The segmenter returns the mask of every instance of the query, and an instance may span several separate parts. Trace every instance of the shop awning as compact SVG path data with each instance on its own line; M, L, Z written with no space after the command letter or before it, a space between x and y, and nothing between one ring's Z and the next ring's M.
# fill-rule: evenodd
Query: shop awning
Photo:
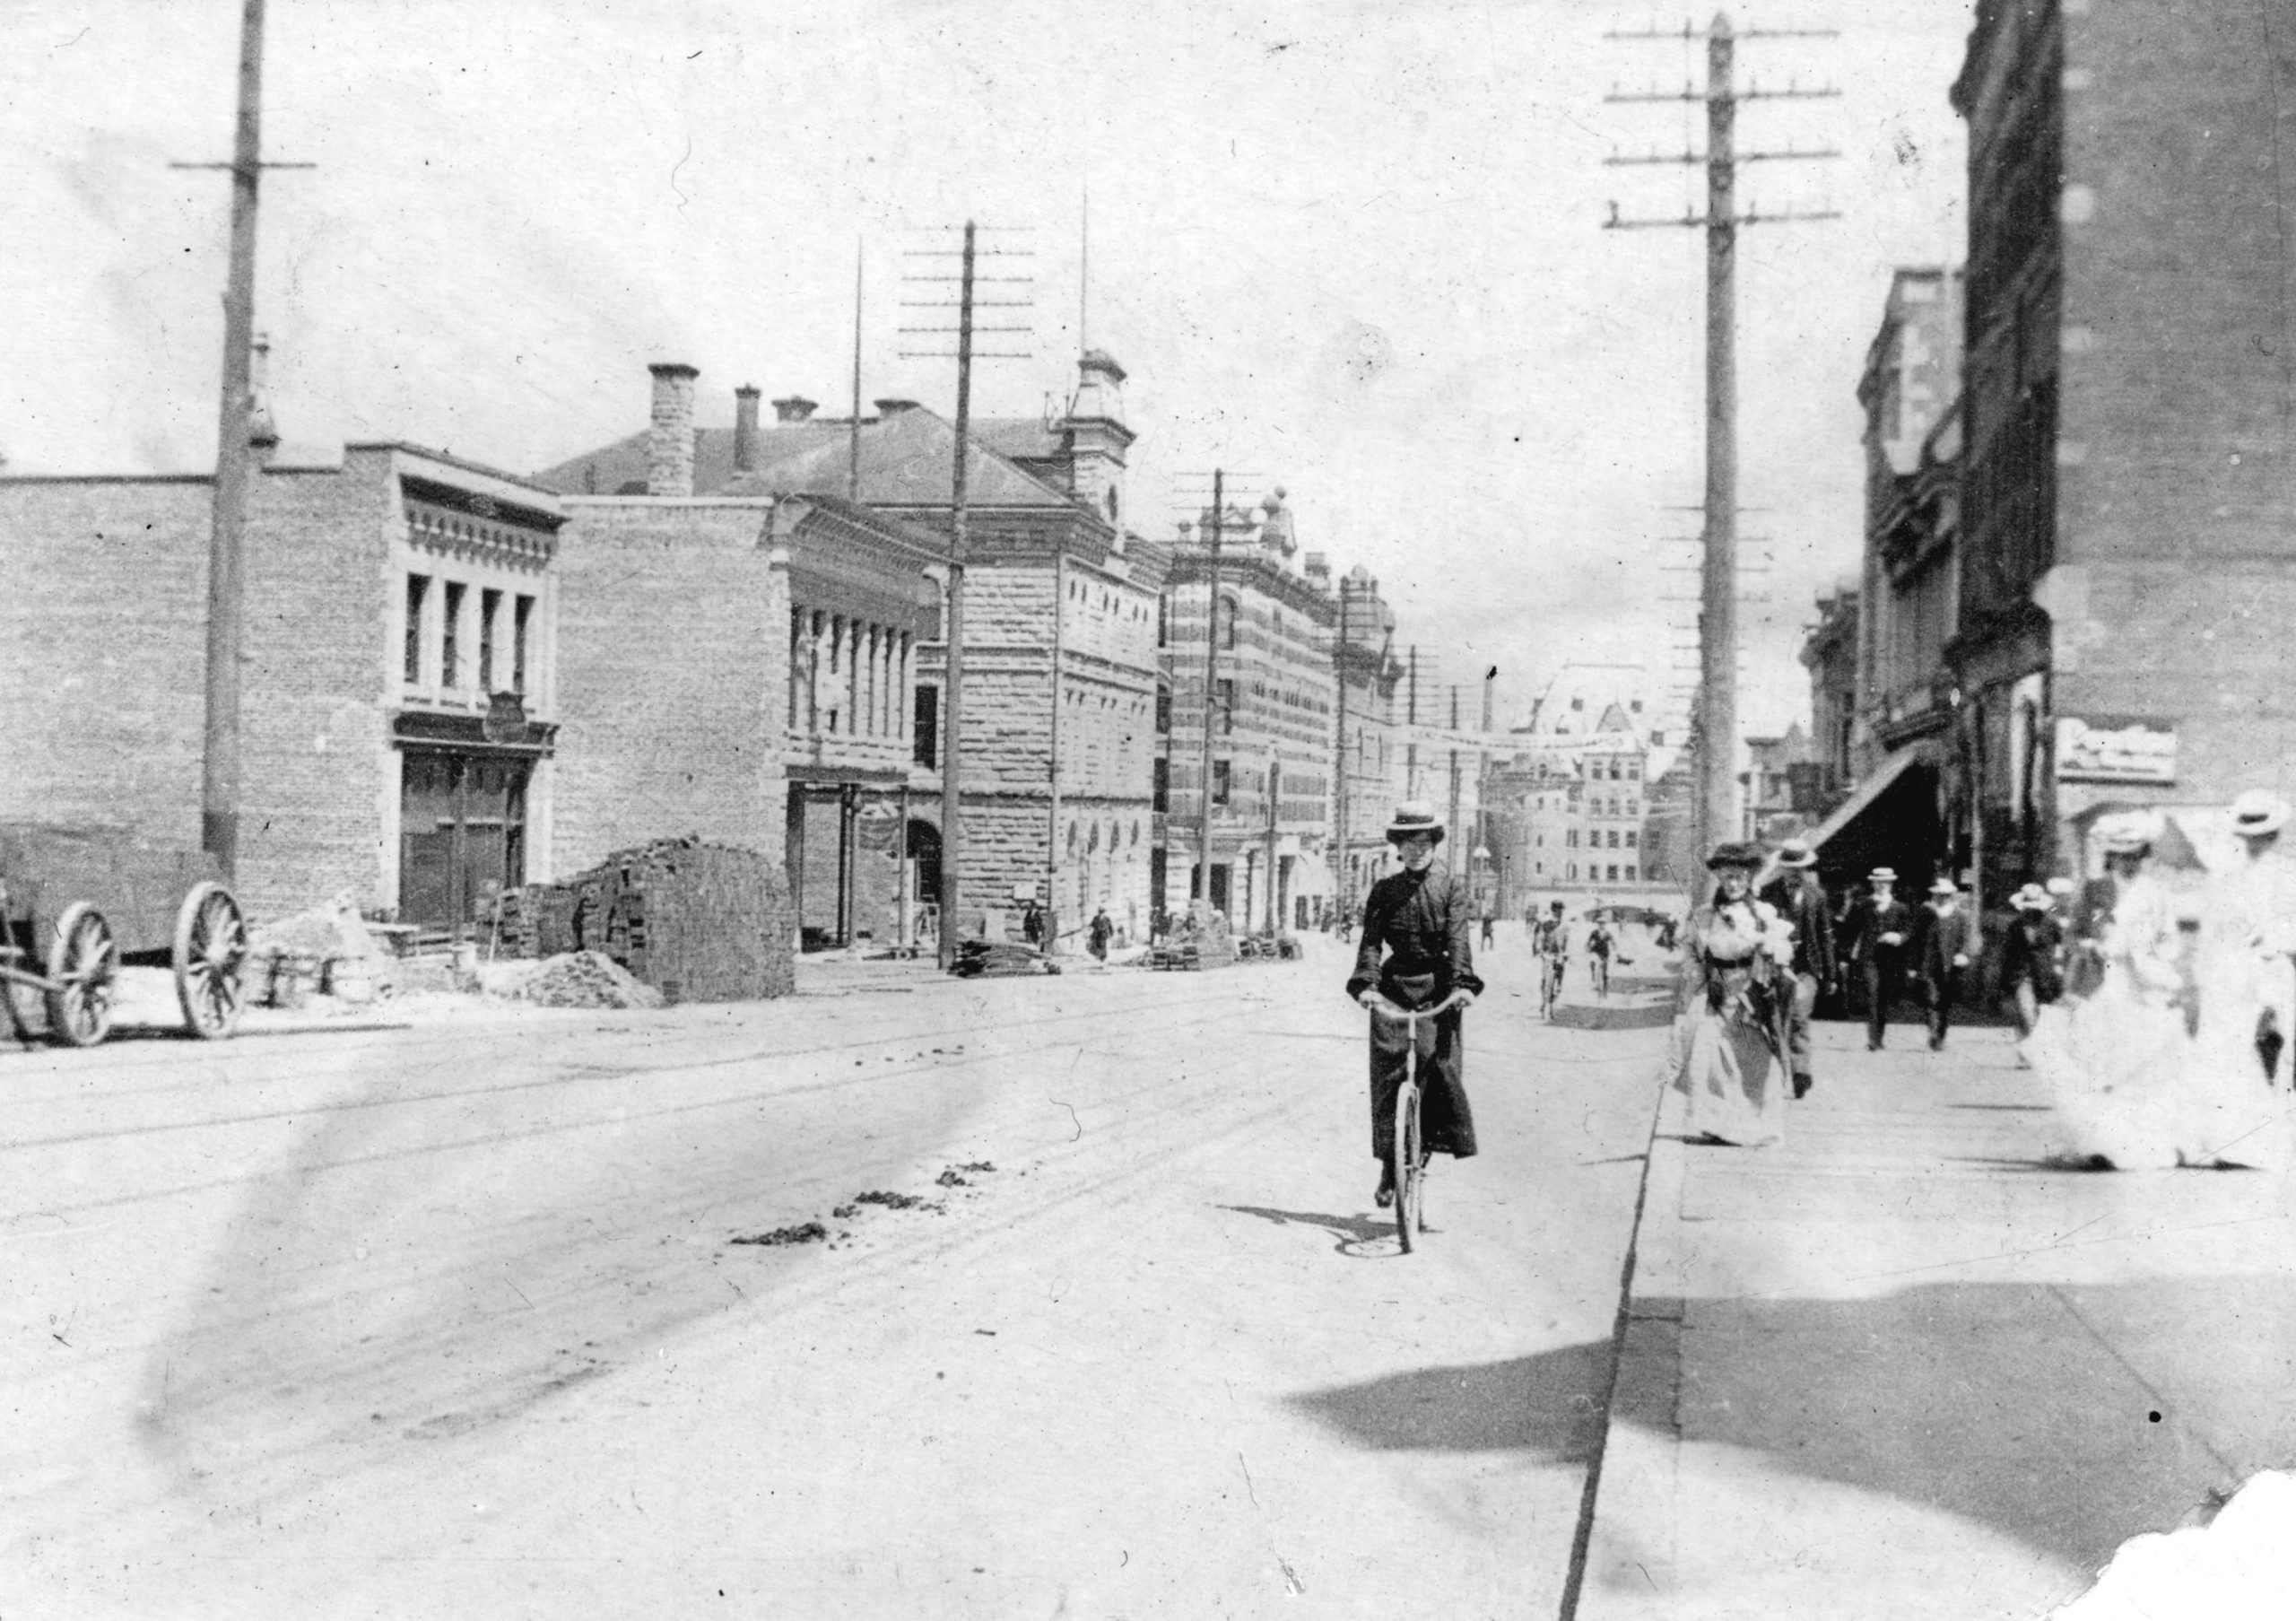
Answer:
M1828 841L1851 825L1911 768L1921 762L1926 750L1916 744L1897 751L1859 783L1854 792L1805 839L1813 850L1822 850Z

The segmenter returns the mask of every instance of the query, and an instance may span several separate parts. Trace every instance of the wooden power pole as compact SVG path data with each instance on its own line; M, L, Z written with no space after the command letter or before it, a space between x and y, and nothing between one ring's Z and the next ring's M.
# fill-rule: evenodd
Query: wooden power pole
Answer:
M1719 840L1734 837L1737 827L1735 754L1738 738L1737 703L1735 234L1739 225L1839 217L1829 212L1739 213L1735 173L1742 162L1835 158L1834 151L1736 152L1735 116L1742 100L1833 97L1833 89L1736 90L1734 76L1735 47L1739 39L1832 36L1835 31L1758 30L1735 33L1726 13L1717 13L1705 36L1708 70L1706 88L1610 95L1610 102L1703 101L1707 115L1707 151L1606 159L1613 166L1657 163L1702 164L1708 174L1705 214L1688 211L1680 218L1621 219L1613 202L1605 229L1665 227L1700 229L1706 232L1706 431L1700 635L1700 680L1694 732L1699 779L1694 803L1694 858ZM1697 37L1687 25L1680 31L1613 32L1613 39L1690 40Z

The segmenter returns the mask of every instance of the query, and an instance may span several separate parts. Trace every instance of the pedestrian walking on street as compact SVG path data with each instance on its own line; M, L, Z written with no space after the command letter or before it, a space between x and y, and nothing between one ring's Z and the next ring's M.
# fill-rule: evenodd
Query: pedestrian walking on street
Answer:
M1795 993L1789 1033L1789 1063L1795 1098L1806 1097L1813 1084L1811 1020L1819 995L1835 988L1839 969L1831 907L1816 869L1816 853L1805 841L1792 839L1782 843L1775 857L1781 872L1760 894L1793 929Z
M1031 945L1042 949L1045 944L1046 929L1045 916L1038 902L1032 898L1025 902L1022 924L1023 938Z
M1371 1020L1370 1061L1372 1154L1383 1167L1375 1198L1382 1207L1392 1204L1391 1155L1396 1098L1406 1069L1406 1041L1418 1041L1424 1149L1465 1159L1476 1154L1474 1129L1464 1080L1463 1011L1483 989L1483 981L1474 973L1470 928L1475 911L1465 885L1434 859L1446 831L1431 805L1416 800L1399 806L1386 832L1403 866L1373 886L1364 906L1356 963L1345 989L1367 1009L1379 996L1403 1009L1426 1009L1461 991L1463 1002L1408 1033L1403 1020Z
M1592 924L1586 941L1588 956L1591 982L1598 997L1607 998L1610 968L1614 951L1614 940L1605 922L1598 918Z
M1089 926L1088 936L1088 951L1104 967L1114 927L1103 904L1096 911Z
M1787 1085L1787 1036L1792 997L1792 930L1773 907L1752 894L1752 879L1763 861L1760 850L1749 842L1718 846L1708 859L1718 885L1711 903L1694 911L1684 929L1681 990L1666 1060L1668 1084L1688 1095L1685 1133L1693 1139L1752 1147L1782 1141Z
M2124 811L2099 818L2095 830L2108 870L2105 878L2085 886L2075 932L2084 935L2096 962L2094 989L2079 995L2069 973L2065 999L2037 1013L2035 1033L2023 1048L2048 1091L2064 1135L2062 1156L2125 1169L2170 1167L2179 1163L2186 1112L2179 1096L2189 1046L2183 1017L2188 982L2171 896L2144 865L2160 831L2158 813Z
M1910 909L1893 897L1897 874L1887 866L1874 868L1867 878L1869 893L1852 907L1847 927L1850 959L1857 965L1866 1001L1868 1050L1879 1050L1883 1047L1889 1014L1906 978L1905 950L1915 923Z
M1479 946L1488 949L1494 946L1494 931L1496 917L1495 903L1487 903L1481 916Z
M1951 878L1941 875L1931 885L1928 902L1916 914L1914 957L1927 1019L1930 1050L1943 1049L1950 1024L1952 1007L1959 993L1961 973L1969 967L1974 945L1969 913L1960 903L1958 888Z
M2231 808L2231 823L2241 850L2211 878L2204 895L2193 971L2197 1014L2186 1085L2187 1157L2199 1161L2231 1156L2241 1163L2281 1167L2292 1155L2285 1099L2274 1090L2290 992L2291 951L2296 951L2296 866L2277 848L2292 807L2276 795L2258 790L2241 794Z
M2063 989L2064 931L2061 922L2053 914L2051 895L2042 885L2028 883L2012 895L2013 918L2004 934L1999 977L2000 991L2012 1001L2022 1041L2032 1035L2039 1008L2057 1002Z

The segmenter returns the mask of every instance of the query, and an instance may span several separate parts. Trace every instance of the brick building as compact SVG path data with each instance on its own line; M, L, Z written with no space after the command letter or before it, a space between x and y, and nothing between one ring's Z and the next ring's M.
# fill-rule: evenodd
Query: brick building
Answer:
M2296 788L2296 663L2286 628L2296 620L2296 445L2291 445L2292 261L2280 233L2292 206L2283 90L2296 74L2296 37L2272 5L2137 6L2067 0L1982 0L1952 100L1969 125L1970 193L1960 623L1945 658L1961 700L1955 726L1974 804L1967 856L1990 894L2031 876L2088 866L2084 831L2110 803L2217 806L2246 787Z
M1061 929L1074 931L1104 903L1119 928L1144 930L1147 919L1158 561L1130 555L1120 519L1125 452L1133 440L1120 408L1121 368L1095 351L1080 362L1078 391L1065 414L1048 423L984 421L970 447L965 606L964 824L961 859L967 930L1027 892L1048 901ZM806 927L814 938L839 938L869 923L890 933L902 927L899 889L929 899L937 890L943 668L937 606L909 584L946 555L956 439L951 423L911 400L882 399L869 418L826 419L802 396L776 399L774 423L757 423L754 389L739 391L731 429L694 426L691 368L657 368L654 427L539 473L537 482L568 492L655 489L665 477L695 501L808 499L816 515L795 527L789 651L807 719L845 758L814 760L813 739L798 736L788 770L805 835L791 844L793 867L841 867L851 881L804 893L841 896L826 915L807 901ZM896 693L907 695L892 729L872 731Z
M1304 928L1331 903L1330 849L1335 702L1331 639L1337 611L1319 555L1313 576L1295 571L1296 535L1280 489L1255 510L1233 505L1222 518L1215 619L1210 518L1183 529L1170 555L1159 628L1160 693L1155 780L1164 809L1152 868L1152 900L1170 913L1202 893L1242 931ZM1216 684L1209 703L1212 829L1208 891L1202 874L1208 628L1218 635Z
M467 921L486 884L514 884L551 870L558 706L555 556L564 514L552 493L516 477L412 445L363 443L320 462L268 459L250 483L244 536L245 620L238 893L253 916L276 916L348 890L361 905L441 928ZM213 480L196 476L0 478L0 527L9 535L13 584L0 601L0 690L10 759L0 779L0 819L123 826L148 839L195 850L200 845L205 620Z
M1404 751L1397 741L1396 709L1405 669L1395 654L1396 614L1380 596L1379 581L1360 564L1339 580L1332 636L1337 749L1332 845L1337 856L1335 902L1344 911L1359 911L1368 888L1386 868L1392 854L1383 832L1396 805L1403 800ZM1320 553L1309 553L1307 573L1312 582L1328 578Z

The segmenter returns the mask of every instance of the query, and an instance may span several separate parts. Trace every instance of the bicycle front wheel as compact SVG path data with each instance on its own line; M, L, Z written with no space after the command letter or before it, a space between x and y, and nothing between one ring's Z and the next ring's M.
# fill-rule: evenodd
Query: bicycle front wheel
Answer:
M1406 1254L1413 1250L1416 1235L1422 1228L1423 1165L1421 1119L1421 1089L1414 1079L1397 1089L1391 1169L1396 1192L1395 1208L1401 1247Z

